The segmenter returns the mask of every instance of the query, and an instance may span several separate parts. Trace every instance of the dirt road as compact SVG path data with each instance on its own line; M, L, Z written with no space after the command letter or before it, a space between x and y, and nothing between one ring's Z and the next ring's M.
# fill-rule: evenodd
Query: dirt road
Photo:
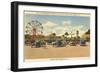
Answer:
M28 59L38 59L51 58L60 58L67 57L65 58L79 57L89 57L90 53L90 46L78 46L80 45L74 46L69 46L69 45L65 47L53 47L50 45L49 45L45 48L46 47L36 48L32 48L29 46L25 46L24 49L24 56L25 60Z

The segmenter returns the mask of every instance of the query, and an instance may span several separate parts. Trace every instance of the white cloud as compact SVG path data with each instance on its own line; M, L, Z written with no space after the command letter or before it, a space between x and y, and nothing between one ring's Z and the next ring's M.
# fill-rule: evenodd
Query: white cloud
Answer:
M49 35L50 33L55 32L54 28L56 28L58 24L52 23L54 22L47 21L47 22L43 24L43 29L44 27L43 31L44 35Z
M47 21L44 25L43 23L44 30L45 31L43 31L45 35L47 35L54 32L55 33L57 34L55 35L63 35L68 29L70 21L66 22L68 21L63 21L62 24L57 24L50 21Z
M71 21L67 20L68 21L63 21L62 23L63 25L67 25L71 24Z
M47 21L44 25L43 23L43 27L49 28L53 28L57 26L59 24L52 23L54 22Z
M80 37L86 30L83 30L81 29L85 27L83 25L79 25L75 26L72 25L70 20L65 20L67 21L63 21L61 22L63 23L59 24L49 21L47 21L47 22L43 24L43 33L44 35L48 35L52 33L56 33L56 35L60 36L58 35L62 35L66 32L70 33L73 32L71 33L76 34L76 30L78 30L80 34L79 33ZM69 34L69 36L70 36L70 35ZM75 35L74 34L74 36L75 36Z

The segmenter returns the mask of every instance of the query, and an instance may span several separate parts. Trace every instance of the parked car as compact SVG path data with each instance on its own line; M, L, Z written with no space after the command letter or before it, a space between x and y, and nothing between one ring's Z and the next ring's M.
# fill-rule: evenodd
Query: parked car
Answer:
M84 40L80 40L80 46L86 46L86 41Z
M77 45L75 41L71 41L73 42L70 42L70 46L76 46Z

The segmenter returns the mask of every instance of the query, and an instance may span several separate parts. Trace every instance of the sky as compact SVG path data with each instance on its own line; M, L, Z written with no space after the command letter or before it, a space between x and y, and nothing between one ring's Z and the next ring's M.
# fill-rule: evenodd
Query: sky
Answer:
M24 17L26 18L24 18L25 24L26 25L28 24L26 23L33 21L31 20L36 20L40 22L41 24L42 22L43 29L44 30L42 30L44 35L49 35L51 33L56 33L57 36L63 35L65 32L71 33L71 31L74 35L78 29L79 33L80 36L86 32L90 27L90 16L63 16L59 15L61 16L57 15L45 15L47 14L41 15L27 14L26 13Z

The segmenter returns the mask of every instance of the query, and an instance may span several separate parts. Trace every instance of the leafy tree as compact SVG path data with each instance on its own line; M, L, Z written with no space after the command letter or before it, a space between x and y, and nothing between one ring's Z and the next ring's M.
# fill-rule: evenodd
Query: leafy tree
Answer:
M87 32L84 33L86 34L90 34L90 30L89 28Z
M65 32L64 37L67 39L68 34L69 36L68 32Z
M68 36L69 35L68 32L65 32L65 35Z

